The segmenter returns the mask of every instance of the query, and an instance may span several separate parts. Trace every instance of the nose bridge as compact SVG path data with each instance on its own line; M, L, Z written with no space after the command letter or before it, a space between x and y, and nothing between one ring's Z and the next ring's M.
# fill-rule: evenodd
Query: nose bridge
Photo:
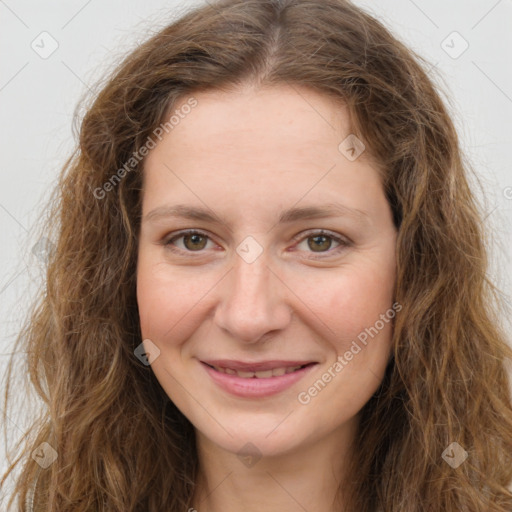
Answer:
M238 307L243 306L248 306L252 309L256 308L260 308L268 303L271 293L270 277L272 274L268 265L268 259L261 256L253 262L249 263L242 258L238 258L234 266L232 276L233 284L231 300L236 300Z
M217 309L215 319L218 326L230 332L233 337L241 341L251 342L256 341L270 331L284 328L291 317L283 293L283 284L269 267L269 261L265 254L262 254L250 263L241 256L235 255L234 264L229 276L225 281Z

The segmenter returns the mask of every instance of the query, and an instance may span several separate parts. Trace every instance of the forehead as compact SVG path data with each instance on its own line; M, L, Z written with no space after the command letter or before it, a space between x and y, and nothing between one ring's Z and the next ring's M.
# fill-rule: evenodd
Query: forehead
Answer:
M150 169L159 163L171 161L190 169L196 167L204 170L229 171L245 169L255 171L260 177L265 171L297 174L304 168L310 171L325 172L337 162L344 164L340 144L351 134L349 112L344 105L328 96L304 87L281 85L256 89L248 86L235 91L210 90L183 97L168 110L167 119L172 118L174 125L146 158L145 168ZM356 168L367 161L368 152L363 152L351 167ZM187 105L192 98L195 103L194 109Z
M230 203L246 207L267 206L288 207L301 199L317 203L342 201L347 207L360 208L356 196L363 194L370 199L375 195L382 195L379 175L364 154L353 162L340 152L339 145L350 133L350 122L347 109L327 96L305 89L283 86L264 89L246 89L234 92L209 91L192 95L197 102L196 106L180 116L180 121L150 152L145 163L145 193L153 203L162 203L170 199L181 199L185 195L195 203L218 204L229 197ZM185 97L171 109L170 114L177 112L190 97Z
M283 85L269 88L246 88L231 92L217 91L207 91L194 95L198 105L173 129L175 144L198 148L206 145L211 149L212 142L216 146L225 148L229 147L232 152L238 150L246 154L253 150L284 148L291 146L297 152L299 146L311 151L341 142L341 136L350 132L348 112L344 106L337 103L327 96L304 88ZM183 98L171 110L179 110L188 98Z

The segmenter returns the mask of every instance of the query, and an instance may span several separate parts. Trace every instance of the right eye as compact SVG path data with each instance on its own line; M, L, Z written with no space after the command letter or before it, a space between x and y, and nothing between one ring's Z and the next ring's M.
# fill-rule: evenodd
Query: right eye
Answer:
M204 249L210 237L201 231L193 230L186 230L176 234L164 242L164 246L175 252L188 252L186 253L200 252ZM183 247L176 247L175 241L183 238Z

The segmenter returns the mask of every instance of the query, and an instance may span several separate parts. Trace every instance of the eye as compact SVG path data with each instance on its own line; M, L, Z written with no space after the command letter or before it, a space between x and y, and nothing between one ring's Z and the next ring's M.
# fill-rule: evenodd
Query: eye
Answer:
M341 251L345 248L351 245L350 241L334 233L324 230L308 231L304 237L304 232L293 238L307 244L307 248L313 253L320 254L327 253L328 255L335 254ZM195 230L187 230L178 233L164 241L163 245L172 251L178 253L192 255L191 253L195 253L199 256L206 247L210 237L205 233ZM331 250L333 240L339 245ZM179 240L182 240L182 247L175 243ZM323 256L313 256L312 259L325 257Z
M300 237L296 237L295 240L302 240L302 243L306 243L307 247L314 253L319 254L327 253L329 255L336 254L345 248L351 245L350 241L339 236L338 235L325 230L316 230L318 231L307 232L305 237L303 232ZM333 240L339 245L332 250L331 251L332 240ZM313 259L318 258L322 258L325 256L313 256ZM300 243L296 246L299 247Z
M173 251L178 252L198 252L202 251L205 247L209 236L199 231L192 230L188 230L177 234L171 238L164 242L164 245ZM184 247L176 247L174 242L179 239L183 239L183 243Z

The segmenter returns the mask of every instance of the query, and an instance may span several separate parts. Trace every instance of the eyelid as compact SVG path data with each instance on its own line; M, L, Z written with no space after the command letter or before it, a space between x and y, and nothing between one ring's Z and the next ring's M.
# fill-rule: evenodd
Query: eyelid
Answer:
M315 253L311 252L312 256L305 257L308 259L319 259L326 258L353 244L352 240L345 236L332 231L320 228L313 228L302 232L292 238L293 242L300 242L312 236L327 236L340 244L338 247L324 252ZM214 238L207 232L199 229L186 229L173 233L171 237L165 236L161 243L172 252L184 254L188 256L196 257L203 256L204 250L197 251L185 251L172 245L173 241L187 235L192 235L197 234L206 238L210 241L214 242Z
M326 236L336 241L339 245L339 246L324 252L320 252L316 253L312 252L304 259L317 260L326 259L337 254L342 250L353 245L353 242L347 237L332 231L320 228L314 228L304 231L292 238L295 241L300 242L312 236Z
M202 230L196 229L186 229L174 233L169 238L168 236L164 237L161 243L167 248L173 252L178 253L185 254L189 256L195 257L202 256L204 252L204 249L196 252L192 251L185 251L172 245L173 241L182 237L186 235L192 235L197 234L206 238L210 241L214 242L213 237L206 232Z
M318 228L313 228L302 232L291 239L295 241L300 241L313 235L320 236L325 235L338 241L348 244L353 242L345 236L335 232L326 229Z

